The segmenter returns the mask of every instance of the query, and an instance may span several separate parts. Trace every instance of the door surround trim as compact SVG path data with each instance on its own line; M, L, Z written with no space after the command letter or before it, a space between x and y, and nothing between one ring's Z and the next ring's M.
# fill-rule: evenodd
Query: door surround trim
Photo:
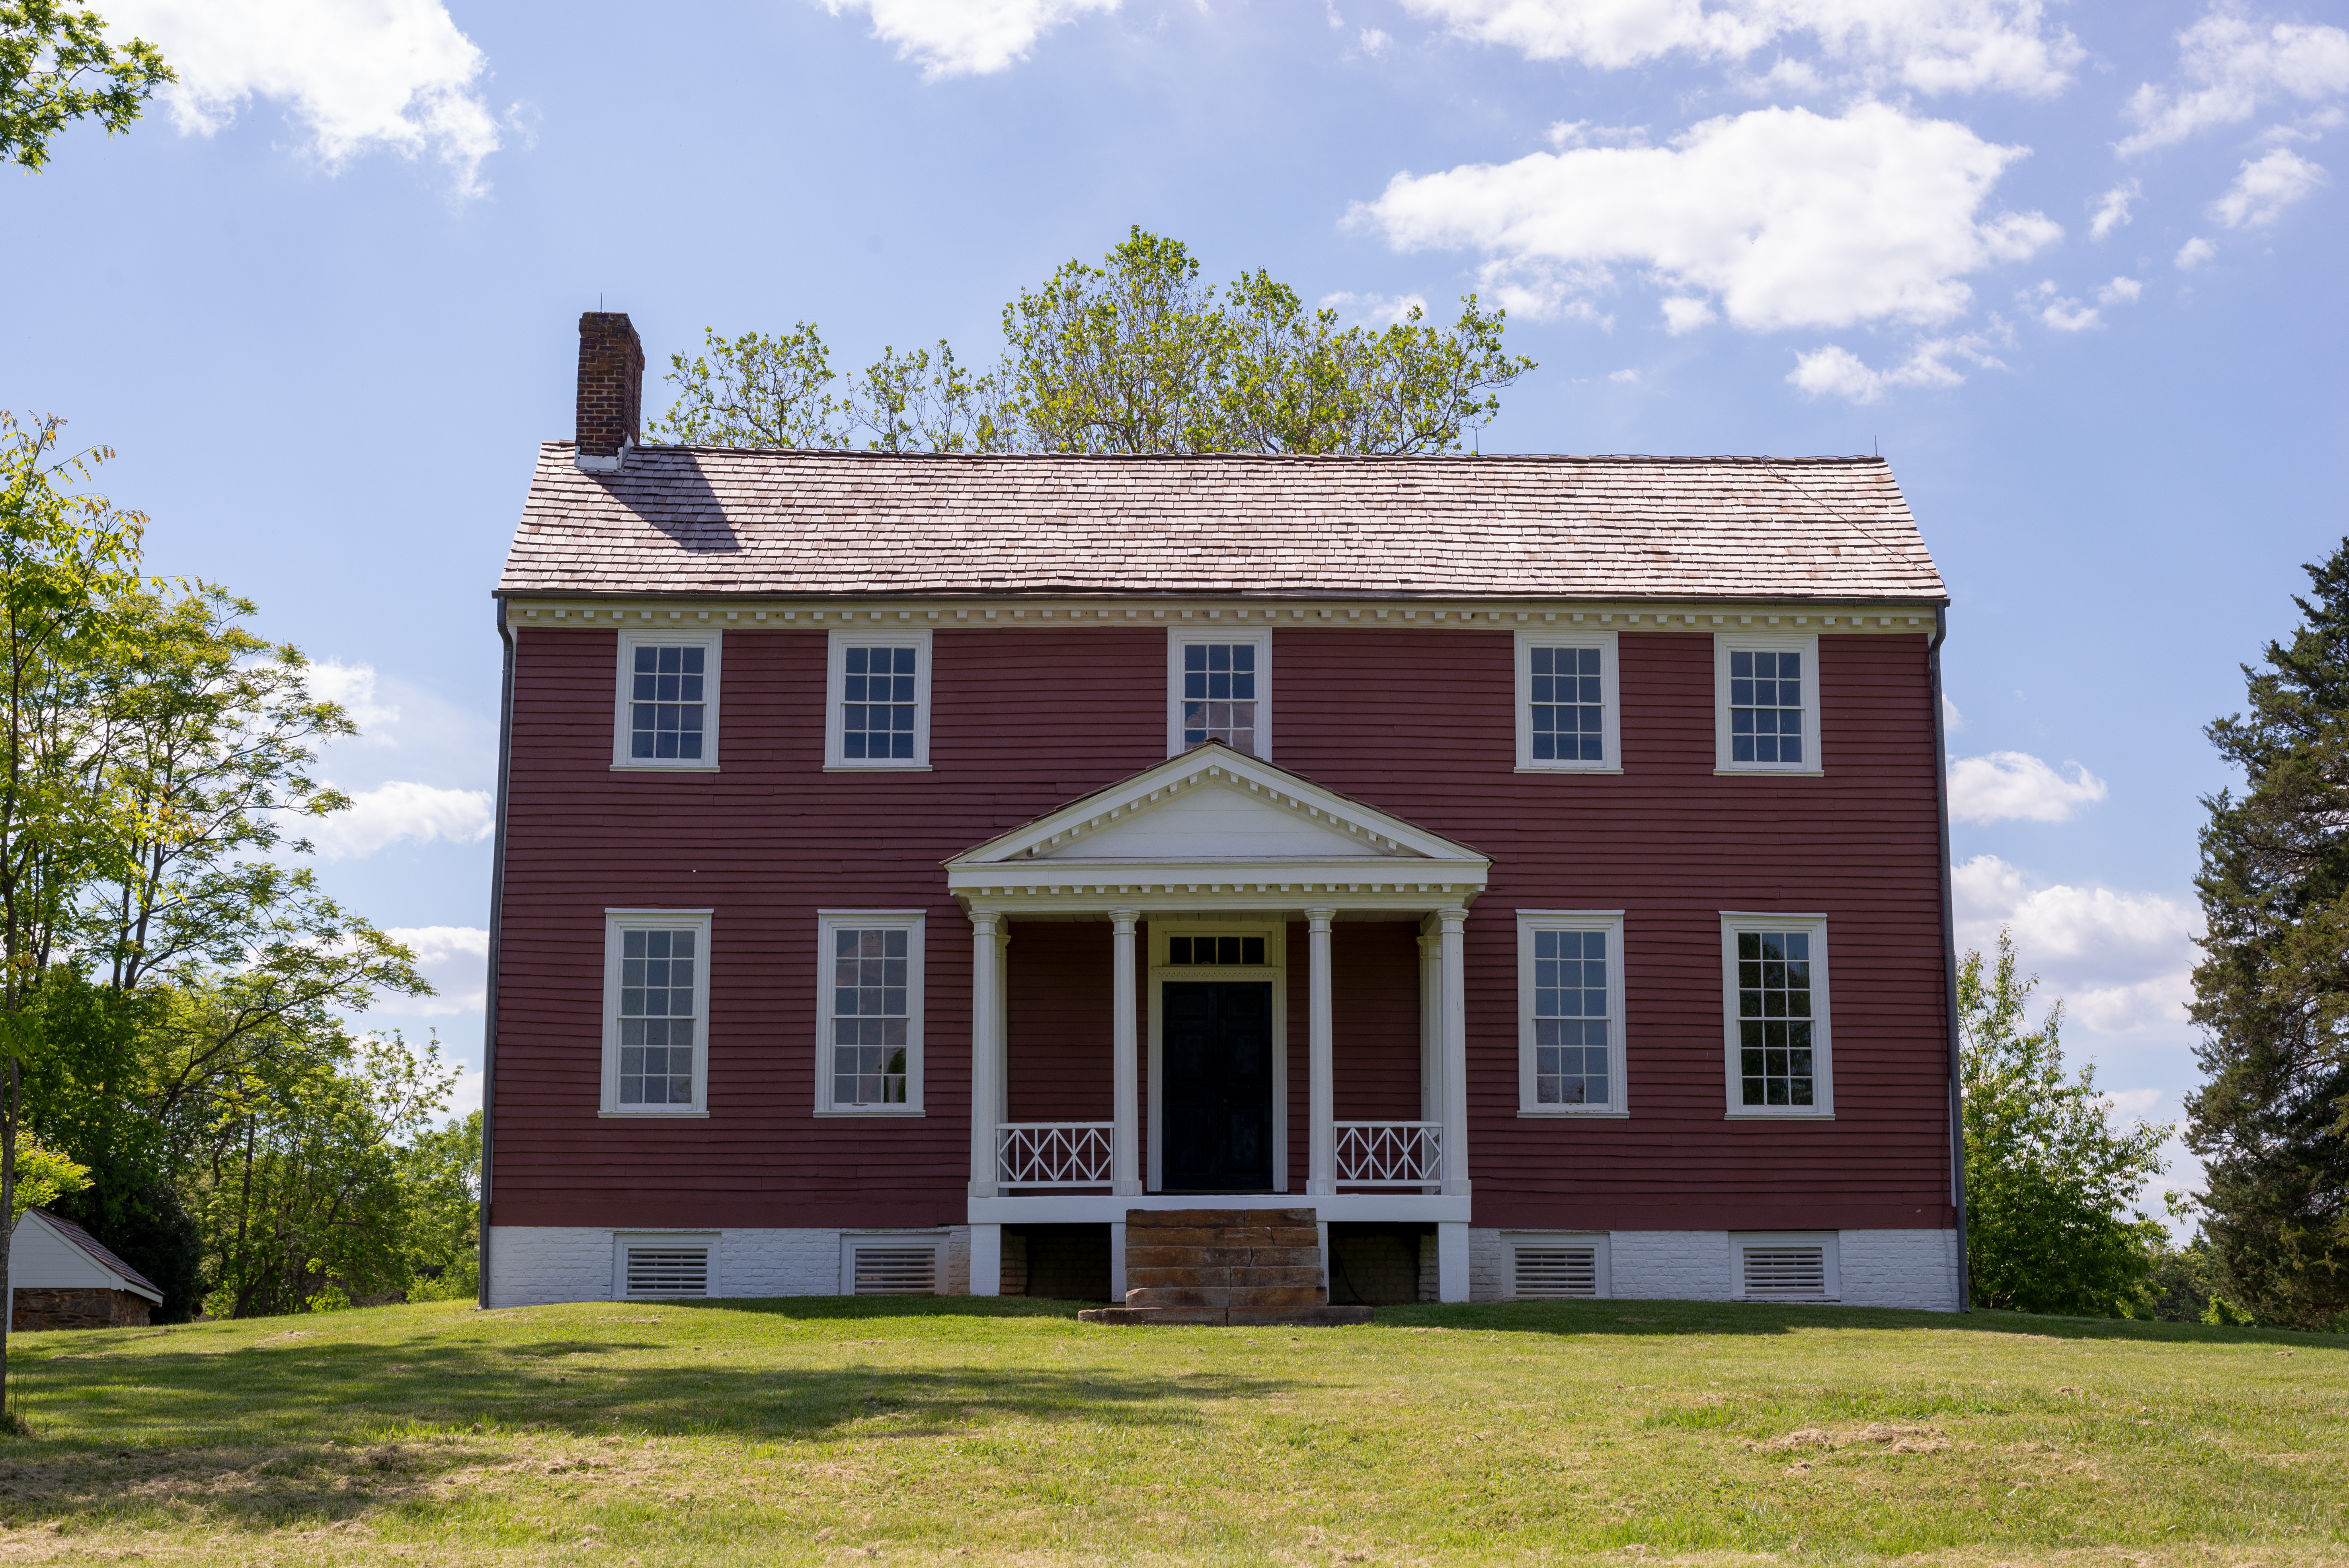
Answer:
M1146 1193L1163 1192L1163 1130L1164 1086L1163 1045L1164 983L1168 980L1269 982L1272 987L1272 1193L1289 1191L1287 920L1247 915L1215 917L1172 915L1148 918L1147 1016L1147 1158L1144 1181ZM1233 966L1165 964L1166 940L1173 935L1262 935L1267 937L1267 962L1264 965Z

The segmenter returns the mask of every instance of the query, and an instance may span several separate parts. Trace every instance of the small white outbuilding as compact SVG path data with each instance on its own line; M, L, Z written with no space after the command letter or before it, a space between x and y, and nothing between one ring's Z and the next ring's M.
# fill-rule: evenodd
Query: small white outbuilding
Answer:
M38 1208L29 1208L13 1233L8 1268L13 1332L70 1328L146 1326L163 1295L160 1289L74 1222Z

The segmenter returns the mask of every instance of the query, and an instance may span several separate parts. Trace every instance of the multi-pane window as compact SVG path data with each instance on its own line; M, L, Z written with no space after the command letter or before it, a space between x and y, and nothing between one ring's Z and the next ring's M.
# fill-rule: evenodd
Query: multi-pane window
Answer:
M1527 771L1619 771L1616 662L1619 639L1613 632L1520 632L1516 637L1517 767Z
M1797 651L1735 650L1730 654L1731 755L1733 761L1799 764L1805 760L1804 655Z
M908 1028L911 969L910 932L903 928L864 929L843 926L833 929L832 1023L833 1104L837 1108L905 1105L909 1081Z
M1520 1043L1520 1111L1525 1114L1621 1113L1625 1108L1623 1042L1623 921L1616 912L1520 911L1519 917Z
M1167 963L1171 965L1259 965L1267 963L1266 940L1263 936L1218 935L1176 936L1169 937Z
M715 633L658 632L622 630L618 645L618 707L615 765L627 768L706 769L717 767L720 637Z
M1530 697L1531 748L1535 760L1604 760L1601 650L1594 646L1574 647L1537 646L1531 649Z
M605 1112L616 1114L701 1114L706 1101L709 924L704 912L613 911L606 918Z
M624 931L619 1016L620 1049L618 1101L623 1105L689 1105L693 1100L696 1046L695 985L698 933L691 929Z
M1183 742L1186 748L1214 739L1249 754L1256 751L1257 707L1258 692L1257 647L1254 643L1188 643L1183 647L1182 701Z
M1609 933L1602 931L1540 930L1535 933L1534 1008L1536 1100L1544 1106L1609 1103Z
M906 760L915 758L917 648L910 646L851 646L845 648L841 734L843 755L847 759L883 758Z
M1764 1115L1824 1115L1831 1112L1825 923L1817 918L1724 916L1729 1043L1729 1098L1732 1113Z
M704 757L706 650L701 646L637 645L634 648L631 697L630 755L634 758L700 759Z
M854 769L923 769L928 765L929 638L927 632L884 633L877 629L868 632L835 632L831 639L826 766Z

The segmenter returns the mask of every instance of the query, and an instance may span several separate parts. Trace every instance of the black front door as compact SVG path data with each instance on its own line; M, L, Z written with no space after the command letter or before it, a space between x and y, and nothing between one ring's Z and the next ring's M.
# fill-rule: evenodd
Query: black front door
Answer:
M1163 1001L1163 1186L1168 1191L1269 1191L1273 1174L1273 1063L1269 982L1165 982Z

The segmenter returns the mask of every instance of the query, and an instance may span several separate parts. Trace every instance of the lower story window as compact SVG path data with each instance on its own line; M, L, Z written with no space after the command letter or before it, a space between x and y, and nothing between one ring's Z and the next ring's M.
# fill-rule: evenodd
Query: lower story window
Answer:
M1617 1113L1624 1109L1622 1022L1623 1014L1622 918L1615 913L1521 911L1520 924L1521 1112L1530 1114Z
M626 911L607 913L605 1111L617 1113L692 1113L705 1109L705 1029L708 997L708 913L700 912Z
M918 1109L922 948L921 917L899 913L864 915L844 913L823 916L823 1078L819 1109L839 1111L903 1111Z
M1730 1038L1729 1096L1732 1114L1802 1116L1827 1114L1831 1107L1828 1057L1825 922L1816 917L1724 916L1724 986Z

